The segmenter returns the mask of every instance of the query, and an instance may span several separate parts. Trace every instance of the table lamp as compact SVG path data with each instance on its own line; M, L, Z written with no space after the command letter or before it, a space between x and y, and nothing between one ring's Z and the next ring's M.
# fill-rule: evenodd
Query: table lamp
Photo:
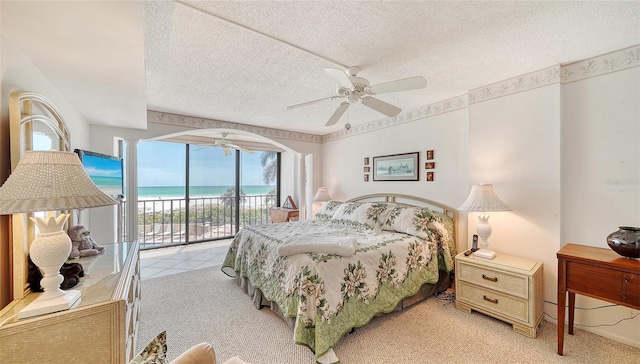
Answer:
M73 152L51 151L26 151L19 163L0 189L0 214L25 213L43 211L47 211L46 220L40 217L30 218L37 226L39 233L31 244L29 251L31 259L42 271L43 277L40 283L45 291L17 314L19 319L69 309L80 303L80 290L63 291L59 288L64 279L58 270L68 258L72 247L70 238L63 229L69 214L61 214L56 217L54 211L113 205L117 202L102 192L91 180L85 171L77 155Z
M321 202L323 203L327 202L331 200L331 196L330 196L326 187L320 187L317 191L317 192L313 198L313 201Z
M466 200L459 208L460 211L479 212L484 213L488 212L509 211L513 210L501 201L495 192L491 184L481 184L477 185L473 185L469 195ZM480 214L478 217L477 233L480 239L480 244L481 248L474 253L474 256L483 258L492 259L495 257L496 253L488 249L488 239L493 231L488 221L490 216L486 214Z

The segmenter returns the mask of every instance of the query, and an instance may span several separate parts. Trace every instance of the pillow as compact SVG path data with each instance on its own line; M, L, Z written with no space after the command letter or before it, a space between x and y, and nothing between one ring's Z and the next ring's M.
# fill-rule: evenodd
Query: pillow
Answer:
M322 206L316 214L314 219L324 222L330 221L336 210L344 203L339 201L331 200L322 205Z
M387 220L390 213L396 205L387 203L350 202L341 204L332 217L330 222L335 224L367 230L377 234L382 231L382 226Z
M425 239L431 239L429 224L435 214L428 208L403 206L394 208L390 213L389 216L383 226L383 230L395 231L412 235Z
M166 341L166 331L163 331L157 336L135 357L131 360L129 364L165 364L169 363L166 357L167 348Z

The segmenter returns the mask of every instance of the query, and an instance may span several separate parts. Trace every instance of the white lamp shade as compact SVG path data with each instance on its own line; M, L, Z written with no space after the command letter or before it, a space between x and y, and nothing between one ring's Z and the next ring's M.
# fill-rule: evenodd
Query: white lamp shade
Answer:
M466 200L458 209L461 211L484 212L511 211L512 209L503 202L500 199L495 192L491 184L480 184L478 185L473 185L469 195Z
M313 196L313 201L326 202L331 200L331 196L330 196L326 187L320 187L314 197Z
M70 238L62 229L68 217L67 213L54 217L53 210L63 210L112 205L117 202L105 194L93 183L85 171L79 158L75 153L59 151L27 151L7 180L0 188L0 214L23 213L42 211L51 212L46 219L38 218L33 219L41 232L31 243L29 251L31 259L43 273L40 283L45 292L18 312L18 318L25 318L68 309L79 304L81 294L79 290L62 291L59 284L64 281L59 269L68 257L72 247Z
M29 212L74 209L103 206L116 204L115 200L102 192L92 181L85 171L77 155L73 152L53 151L27 151L9 177L0 189L0 214L25 213Z
M491 184L481 184L477 185L473 185L471 190L465 202L458 209L462 211L479 212L487 212L510 211L512 209L499 199ZM492 229L488 221L489 215L478 215L477 233L480 239L480 243L481 249L474 252L474 256L489 259L493 259L496 255L496 253L488 249L488 239L492 233Z

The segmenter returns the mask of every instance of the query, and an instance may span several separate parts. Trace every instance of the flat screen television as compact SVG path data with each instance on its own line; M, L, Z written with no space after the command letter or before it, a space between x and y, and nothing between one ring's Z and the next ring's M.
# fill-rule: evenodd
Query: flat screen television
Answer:
M123 172L123 163L122 158L75 148L75 152L78 154L84 168L88 175L98 188L107 195L117 198L120 195L124 195Z

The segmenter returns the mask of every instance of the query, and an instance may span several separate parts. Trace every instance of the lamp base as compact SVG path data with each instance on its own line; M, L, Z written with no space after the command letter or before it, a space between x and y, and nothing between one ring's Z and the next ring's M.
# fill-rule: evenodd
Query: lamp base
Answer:
M18 318L21 319L65 310L76 307L80 303L81 291L77 290L71 290L67 291L66 290L64 295L49 299L40 299L41 297L37 298L21 310L18 314Z
M496 255L497 254L493 251L486 249L480 249L474 252L474 257L478 257L488 259L493 259Z

